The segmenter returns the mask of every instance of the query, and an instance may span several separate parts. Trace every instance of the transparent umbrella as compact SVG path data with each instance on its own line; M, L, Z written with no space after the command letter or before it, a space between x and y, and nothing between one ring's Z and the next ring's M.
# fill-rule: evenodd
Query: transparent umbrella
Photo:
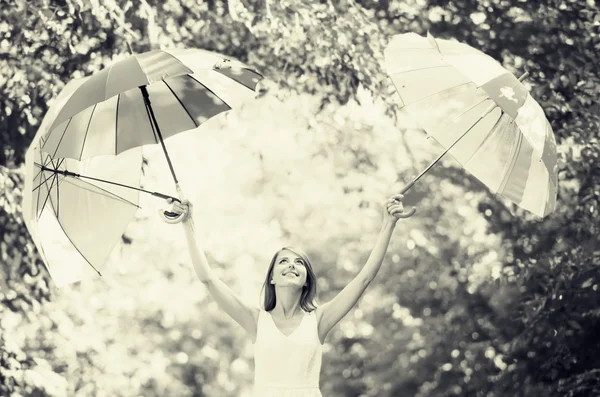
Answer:
M211 52L200 50L158 50L129 57L91 76L69 82L61 92L47 113L26 154L26 174L23 210L27 226L56 285L60 287L100 273L101 269L136 212L140 192L163 198L182 199L181 189L165 144L165 139L181 132L197 128L209 119L241 105L256 96L256 87L262 76L244 64ZM140 185L143 145L157 143L161 145L180 198L158 192L145 190ZM165 217L176 217L173 213L165 211Z
M400 98L400 106L422 128L445 149L436 160L404 187L401 192L405 192L446 154L450 154L463 168L479 180L493 193L506 199L542 218L553 212L556 206L557 188L557 160L555 136L542 108L531 96L521 82L525 75L518 79L495 60L482 52L457 41L436 39L428 33L426 38L413 33L393 35L385 51L385 66Z

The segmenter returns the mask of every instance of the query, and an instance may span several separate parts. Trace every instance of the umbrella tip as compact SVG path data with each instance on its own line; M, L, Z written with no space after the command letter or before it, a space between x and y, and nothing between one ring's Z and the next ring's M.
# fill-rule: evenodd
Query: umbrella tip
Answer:
M130 42L127 40L125 40L128 48L131 54L131 55L135 55L134 51L132 49Z
M527 70L526 69L525 73L524 73L518 78L519 82L522 82L525 78L529 76L529 71Z

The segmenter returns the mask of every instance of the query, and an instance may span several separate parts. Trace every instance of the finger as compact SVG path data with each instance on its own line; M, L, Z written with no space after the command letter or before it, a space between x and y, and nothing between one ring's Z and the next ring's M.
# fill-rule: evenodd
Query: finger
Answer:
M389 208L396 205L403 205L402 201L390 201L392 202L388 202L386 206L388 207L386 208Z
M398 218L406 218L410 217L415 214L417 208L413 207L408 211L397 212L393 214L393 215Z
M392 202L398 201L402 201L404 197L404 195L402 194L394 194L396 195L392 195L388 200Z
M183 202L177 202L173 205L179 208L186 209L190 207L191 205L192 204L186 201L181 201Z
M403 204L397 204L390 206L388 209L389 212L398 211L403 211L404 209L404 208Z
M176 204L171 207L171 212L175 212L182 213L186 211L185 207L184 207L180 205L176 205Z

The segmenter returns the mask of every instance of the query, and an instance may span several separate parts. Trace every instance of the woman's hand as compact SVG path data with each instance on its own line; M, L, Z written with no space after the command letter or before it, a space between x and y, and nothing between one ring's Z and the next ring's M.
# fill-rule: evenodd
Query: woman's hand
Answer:
M390 197L386 202L384 213L384 221L389 221L395 224L400 218L407 218L411 216L416 212L416 208L414 207L408 211L405 211L403 205L402 200L404 196L401 194L397 194Z
M158 210L165 222L172 224L182 222L186 223L191 220L192 208L192 204L187 200L183 200L181 203L170 198L166 200L169 205L171 205L171 209L167 211L167 215L164 210Z

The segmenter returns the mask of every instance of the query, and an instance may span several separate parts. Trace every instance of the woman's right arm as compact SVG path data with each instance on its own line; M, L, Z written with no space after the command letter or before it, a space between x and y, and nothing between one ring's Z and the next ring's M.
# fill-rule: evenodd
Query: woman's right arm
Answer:
M206 287L211 296L224 311L239 324L253 337L256 333L256 329L259 309L246 303L215 275L209 264L203 251L199 246L194 232L191 214L190 213L182 223L184 228L188 247L195 272L199 279Z

